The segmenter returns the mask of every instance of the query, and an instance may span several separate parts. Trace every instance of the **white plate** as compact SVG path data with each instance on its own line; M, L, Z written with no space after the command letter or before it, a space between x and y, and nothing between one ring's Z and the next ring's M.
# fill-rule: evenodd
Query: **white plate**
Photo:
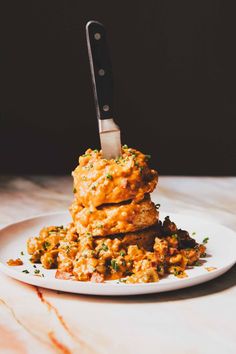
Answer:
M236 233L226 227L191 217L186 215L169 213L162 213L160 217L162 219L165 215L169 215L172 220L181 228L187 230L191 233L196 232L195 238L198 242L202 241L204 237L208 236L207 252L210 256L205 259L206 263L202 266L196 267L187 271L188 277L180 279L170 275L156 283L130 284L120 283L116 281L111 281L104 283L81 282L69 280L60 280L55 278L55 270L49 270L43 269L41 265L36 266L44 275L44 277L34 276L35 269L28 259L29 257L26 251L26 240L32 236L36 236L42 227L52 225L65 225L70 222L70 217L68 212L62 213L48 214L24 220L8 226L0 230L0 270L11 277L30 284L51 289L82 294L103 295L132 295L154 293L174 290L191 286L208 281L219 276L224 273L233 266L236 261ZM24 265L12 267L8 266L6 262L10 259L14 259L19 257L23 260ZM217 268L209 272L205 267L214 267ZM30 273L26 274L21 271L27 269ZM24 256L20 255L23 250Z

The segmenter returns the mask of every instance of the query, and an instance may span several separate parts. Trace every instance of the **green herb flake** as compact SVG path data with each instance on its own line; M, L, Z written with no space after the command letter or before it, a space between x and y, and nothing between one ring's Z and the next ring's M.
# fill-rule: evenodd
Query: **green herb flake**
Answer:
M93 150L94 153L98 153L98 150L96 149Z
M144 167L142 166L140 166L139 169L140 175L143 171Z
M126 283L127 281L127 279L120 278L118 283L121 282L122 283Z
M44 250L47 250L50 246L51 245L50 242L46 241L43 243L43 246Z
M116 158L115 161L118 165L122 159L121 155L120 157Z
M23 257L24 253L22 250L20 253Z
M68 254L70 251L70 246L68 245L66 245L66 253ZM52 264L50 262L48 263ZM50 259L48 260L50 261Z
M35 274L39 274L40 272L40 270L39 269L35 269L34 272Z
M102 250L107 251L108 251L108 246L107 245L103 243L101 247L102 247Z
M174 275L177 276L181 274L182 272L182 271L175 268L174 269Z
M121 147L124 149L128 149L128 146L126 144Z
M114 259L112 259L111 262L111 267L117 272L119 269L119 267L116 260Z
M100 229L104 227L102 226L104 225L100 224L95 227Z
M121 250L120 252L120 256L124 257L126 253L124 252L126 251Z
M209 237L205 237L202 242L203 244L207 244L209 240Z
M29 271L26 269L22 271L23 273L28 274L29 274Z
M106 178L112 180L113 178L111 174L106 174Z
M73 188L73 193L77 193L77 192L76 188Z
M194 263L194 266L201 266L203 264L201 262L197 261Z
M196 235L196 232L192 232L192 236Z

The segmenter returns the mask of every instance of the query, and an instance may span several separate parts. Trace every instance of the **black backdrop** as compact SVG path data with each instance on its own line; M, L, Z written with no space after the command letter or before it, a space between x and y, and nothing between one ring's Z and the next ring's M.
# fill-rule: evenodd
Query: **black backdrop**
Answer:
M218 175L236 175L235 137L236 133L236 59L235 48L236 26L234 1L180 1L135 0L129 1L58 1L8 1L1 2L1 54L2 60L0 138L0 173L69 173L76 164L78 156L88 147L98 148L99 142L85 37L85 23L93 18L100 21L107 27L114 72L116 117L122 131L123 143L139 148L152 155L152 163L161 174Z

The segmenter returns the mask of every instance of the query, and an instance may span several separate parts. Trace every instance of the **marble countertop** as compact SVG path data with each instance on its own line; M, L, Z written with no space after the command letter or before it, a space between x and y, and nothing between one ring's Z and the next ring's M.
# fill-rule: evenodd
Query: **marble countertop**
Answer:
M190 354L219 353L236 354L236 265L232 269L218 279L190 288L167 293L132 297L100 297L69 294L52 291L24 284L0 274L0 354L40 354L45 353L82 354L150 354L154 353L167 354ZM163 210L194 215L206 218L236 230L236 178L182 177L160 177L159 185L154 195L159 201ZM36 177L0 177L0 224L2 225L39 214L67 209L72 199L72 181L70 177L34 176Z

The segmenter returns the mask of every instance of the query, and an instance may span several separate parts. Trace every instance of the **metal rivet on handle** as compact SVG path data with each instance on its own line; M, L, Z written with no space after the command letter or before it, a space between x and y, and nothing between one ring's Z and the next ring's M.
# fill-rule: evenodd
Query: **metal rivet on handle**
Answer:
M108 105L104 105L103 107L103 111L109 111L109 106Z
M96 33L95 32L94 37L96 40L100 40L101 36L101 34L100 33Z
M105 70L101 69L99 69L98 73L100 76L104 76L105 74Z

